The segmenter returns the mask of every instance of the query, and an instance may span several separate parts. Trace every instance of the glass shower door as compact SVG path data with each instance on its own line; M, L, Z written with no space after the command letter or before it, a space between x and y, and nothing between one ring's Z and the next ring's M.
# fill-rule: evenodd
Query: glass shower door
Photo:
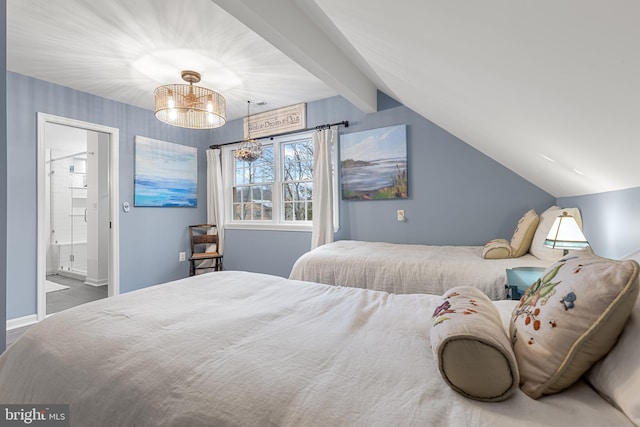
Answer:
M87 246L87 208L86 153L81 156L79 155L72 157L72 163L69 167L69 184L71 209L70 218L70 247L68 272L75 274L86 276L87 270L86 254Z
M87 208L86 162L86 153L80 153L73 155L63 156L51 162L51 242L57 250L57 273L67 275L83 280L87 270L86 254L87 228L86 216Z

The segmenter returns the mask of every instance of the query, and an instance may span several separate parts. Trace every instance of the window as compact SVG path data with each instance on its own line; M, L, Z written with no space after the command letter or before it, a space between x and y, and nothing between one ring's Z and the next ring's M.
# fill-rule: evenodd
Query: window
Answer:
M312 180L313 158L313 145L311 140L305 138L305 140L283 143L282 146L283 151L282 186L284 213L284 221L312 221L312 198L313 184Z
M223 147L224 176L227 187L227 221L225 226L232 228L249 228L311 230L313 215L312 197L313 191L312 173L313 169L313 150L312 133L308 132L285 137L276 138L263 142L264 152L261 158L251 163L235 159L234 153L237 145ZM338 194L334 184L334 197ZM334 204L337 210L337 200Z
M265 147L263 156L259 159L251 163L237 160L232 157L234 164L234 172L235 180L233 188L232 215L232 221L254 221L271 220L273 217L273 186L275 179L273 155L274 149L273 145Z

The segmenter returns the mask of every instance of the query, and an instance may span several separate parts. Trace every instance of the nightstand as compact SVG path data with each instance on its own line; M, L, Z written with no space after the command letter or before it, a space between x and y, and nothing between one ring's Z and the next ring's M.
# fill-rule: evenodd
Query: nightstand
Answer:
M515 300L519 300L527 289L542 275L546 268L538 267L516 267L514 268L506 269L506 271L508 282L508 294L510 299Z

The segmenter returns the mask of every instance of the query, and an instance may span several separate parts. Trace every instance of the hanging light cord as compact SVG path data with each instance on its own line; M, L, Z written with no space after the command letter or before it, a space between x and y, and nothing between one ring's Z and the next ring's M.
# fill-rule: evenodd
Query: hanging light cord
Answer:
M250 125L250 100L248 100L247 103L247 140L250 141L251 141L250 134L251 130Z

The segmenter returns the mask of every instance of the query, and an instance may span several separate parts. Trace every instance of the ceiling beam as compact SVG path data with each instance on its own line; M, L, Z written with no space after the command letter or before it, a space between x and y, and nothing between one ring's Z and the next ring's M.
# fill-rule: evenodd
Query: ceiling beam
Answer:
M343 51L338 48L322 30L322 19L318 20L317 11L314 10L315 20L300 7L300 3L293 0L211 0L226 11L329 86L362 111L368 114L377 111L377 87L350 59Z

